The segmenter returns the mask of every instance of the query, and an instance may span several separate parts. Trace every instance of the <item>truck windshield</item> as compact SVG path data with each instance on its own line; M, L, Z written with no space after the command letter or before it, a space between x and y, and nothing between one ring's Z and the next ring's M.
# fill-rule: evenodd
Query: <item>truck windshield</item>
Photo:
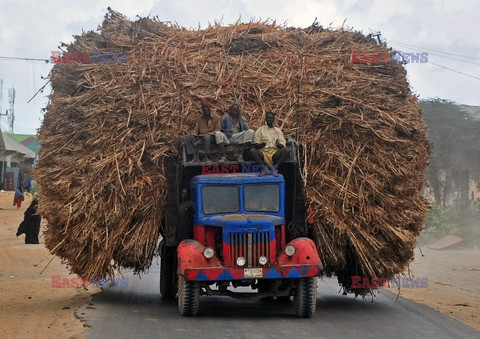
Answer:
M246 185L244 188L245 210L251 212L257 211L270 212L279 212L279 186L275 184L266 184L262 185Z
M239 190L237 186L203 186L202 191L202 197L203 213L208 214L237 212L240 206L239 199Z

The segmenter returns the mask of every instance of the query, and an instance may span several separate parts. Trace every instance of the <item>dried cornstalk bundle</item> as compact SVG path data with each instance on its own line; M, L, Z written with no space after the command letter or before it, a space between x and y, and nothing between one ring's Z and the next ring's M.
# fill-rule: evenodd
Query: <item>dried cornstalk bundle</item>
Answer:
M74 273L84 277L113 275L115 267L126 267L141 271L150 265L155 249L166 191L165 162L168 157L177 155L176 145L182 136L190 132L202 98L210 98L218 114L224 113L237 95L244 115L254 129L262 126L266 111L277 112L277 122L287 135L297 135L304 148L305 166L303 172L308 204L315 213L314 236L328 275L335 274L346 290L351 291L351 276L374 277L389 277L404 270L413 256L413 249L426 212L425 203L420 194L429 154L424 125L416 97L410 93L404 68L395 63L351 64L351 51L388 52L387 48L357 32L341 30L326 30L315 24L305 29L281 27L269 22L238 23L227 27L216 25L203 30L189 30L146 18L132 22L112 10L106 17L99 33L84 33L68 46L68 52L109 52L128 53L128 63L71 64L60 63L55 66L50 77L53 90L40 132L42 146L36 176L42 187L41 212L49 222L45 236L47 247L64 259Z

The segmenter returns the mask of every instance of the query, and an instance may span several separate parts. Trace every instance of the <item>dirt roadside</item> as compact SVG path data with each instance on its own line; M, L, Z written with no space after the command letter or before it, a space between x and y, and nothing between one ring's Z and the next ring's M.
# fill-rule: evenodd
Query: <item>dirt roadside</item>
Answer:
M39 245L25 244L24 239L25 235L15 236L19 224L23 219L24 213L31 200L31 196L27 196L20 209L12 206L13 198L13 192L0 192L0 324L0 338L79 338L83 337L82 333L86 330L81 321L74 316L75 309L84 304L89 302L90 296L100 289L92 289L88 291L78 288L52 288L52 276L59 276L71 279L76 276L70 274L59 258L50 255L44 245L43 237L41 236ZM50 264L45 268L50 260Z
M415 259L410 266L411 277L423 279L428 278L428 286L421 288L413 287L403 288L389 288L393 292L419 303L425 304L480 331L480 290L478 285L480 280L480 249L458 249L434 250L422 246L421 251L417 248L415 252Z
M0 338L82 338L86 329L81 321L74 316L74 312L80 305L88 303L92 294L100 289L85 290L80 288L52 288L52 276L74 278L57 257L52 257L44 246L43 237L40 237L40 245L24 245L24 234L17 238L15 234L19 224L23 219L23 214L31 201L28 197L20 209L12 207L13 192L0 193L0 287ZM411 266L412 273L415 278L428 278L428 286L424 288L400 288L400 295L418 302L423 303L480 331L480 290L477 285L480 277L480 249L435 251L422 247L423 257L417 248L415 259ZM391 288L391 292L398 293L397 289ZM46 269L41 273L50 260L52 260Z

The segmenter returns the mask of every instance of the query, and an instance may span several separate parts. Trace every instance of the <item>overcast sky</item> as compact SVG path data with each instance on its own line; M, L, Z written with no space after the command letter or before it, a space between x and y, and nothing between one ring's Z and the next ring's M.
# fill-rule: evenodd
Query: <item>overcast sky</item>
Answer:
M171 21L188 28L206 27L209 23L220 21L225 24L233 23L239 19L246 21L270 18L290 26L303 27L309 26L315 19L323 26L340 27L345 20L345 25L366 34L380 30L382 38L391 46L402 52L428 52L428 63L414 63L405 65L412 90L422 98L437 97L454 101L460 104L480 106L480 37L478 28L475 24L480 18L480 2L476 0L405 0L401 1L383 0L232 0L159 0L133 1L119 0L115 1L93 0L76 1L54 0L37 1L31 0L1 0L0 13L0 57L50 58L51 52L58 50L59 42L73 42L72 35L97 28L102 22L108 6L134 20L138 16L158 16L161 21ZM1 103L2 114L9 108L8 89L14 87L16 92L14 133L35 134L42 121L42 108L46 106L49 87L29 103L26 102L46 83L41 77L46 77L53 65L38 61L7 60L0 58L0 77L3 81L3 99ZM0 122L2 130L8 129L6 117L1 115Z

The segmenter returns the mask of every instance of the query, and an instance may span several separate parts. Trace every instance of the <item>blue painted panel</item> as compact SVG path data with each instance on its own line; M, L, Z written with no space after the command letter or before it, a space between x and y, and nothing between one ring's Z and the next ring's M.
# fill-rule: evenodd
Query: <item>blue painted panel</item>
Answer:
M199 271L199 272L196 277L195 280L207 281L210 280L204 273L203 271Z
M269 279L273 279L282 278L282 277L275 268L270 268L266 275L265 273L265 275L264 278Z
M288 275L285 277L290 278L299 278L303 276L300 274L299 273L295 268L292 268Z

